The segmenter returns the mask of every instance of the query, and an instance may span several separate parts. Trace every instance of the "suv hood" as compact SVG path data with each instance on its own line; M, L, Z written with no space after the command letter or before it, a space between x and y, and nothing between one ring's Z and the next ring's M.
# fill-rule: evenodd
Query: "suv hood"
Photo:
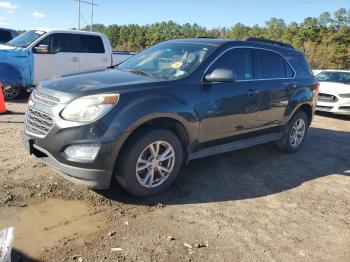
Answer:
M157 79L123 71L111 69L103 70L90 72L82 74L69 75L53 78L43 81L39 84L38 91L56 97L60 97L61 102L67 101L74 97L78 97L83 95L87 95L97 93L109 92L117 90L121 88L125 88L132 85L159 82L163 80Z
M333 94L343 94L350 93L350 84L337 83L331 82L320 82L320 87L319 91L322 93Z

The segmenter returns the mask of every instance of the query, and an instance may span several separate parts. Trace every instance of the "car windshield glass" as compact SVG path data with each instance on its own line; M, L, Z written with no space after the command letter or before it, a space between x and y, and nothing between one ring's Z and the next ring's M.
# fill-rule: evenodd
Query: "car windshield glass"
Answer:
M217 46L199 43L164 42L147 49L124 62L118 66L118 69L152 77L161 79L172 80L183 78L192 73L208 56Z
M321 82L332 82L339 83L350 84L350 72L328 72L324 71L324 72L319 73L316 77L317 80Z
M30 30L32 31L28 31L21 35L13 39L7 43L7 45L26 48L27 47L36 40L44 34L47 32L35 30Z

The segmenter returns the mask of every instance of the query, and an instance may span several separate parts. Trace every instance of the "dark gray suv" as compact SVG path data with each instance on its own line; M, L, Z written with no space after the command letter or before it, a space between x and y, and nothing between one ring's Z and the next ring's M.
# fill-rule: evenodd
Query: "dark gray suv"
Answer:
M24 144L30 153L54 168L67 178L94 188L108 188L113 177L131 194L142 197L153 195L167 188L175 179L183 163L199 158L255 145L274 141L279 149L289 152L296 152L302 145L313 117L317 99L318 85L303 54L289 45L263 39L250 38L245 41L234 41L214 39L181 39L160 43L136 55L113 69L60 77L42 82L32 94L25 117Z

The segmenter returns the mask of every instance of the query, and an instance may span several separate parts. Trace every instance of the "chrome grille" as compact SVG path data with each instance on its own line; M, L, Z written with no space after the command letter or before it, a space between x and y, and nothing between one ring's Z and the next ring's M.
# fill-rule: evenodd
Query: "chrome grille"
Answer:
M39 137L45 137L54 125L54 122L52 118L47 114L30 107L26 111L25 128L26 132Z
M323 102L327 102L334 103L338 101L338 98L336 96L322 93L319 93L318 97L318 101Z
M33 100L46 104L51 106L55 106L61 101L58 98L42 93L37 90L36 89L33 93Z

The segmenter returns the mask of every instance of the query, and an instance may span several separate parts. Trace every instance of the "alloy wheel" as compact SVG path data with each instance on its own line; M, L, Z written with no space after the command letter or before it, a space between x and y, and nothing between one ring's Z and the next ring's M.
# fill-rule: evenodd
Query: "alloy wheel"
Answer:
M290 135L290 142L291 146L295 148L299 146L302 142L305 134L306 126L305 121L302 119L298 119L294 124L291 130Z
M168 142L164 141L155 141L147 146L142 152L139 157L136 166L136 174L138 182L144 187L149 188L153 188L158 186L165 182L173 170L175 162L175 152L172 146Z
M18 97L20 93L21 89L17 87L9 86L4 86L3 91L4 96L5 100L12 100Z

